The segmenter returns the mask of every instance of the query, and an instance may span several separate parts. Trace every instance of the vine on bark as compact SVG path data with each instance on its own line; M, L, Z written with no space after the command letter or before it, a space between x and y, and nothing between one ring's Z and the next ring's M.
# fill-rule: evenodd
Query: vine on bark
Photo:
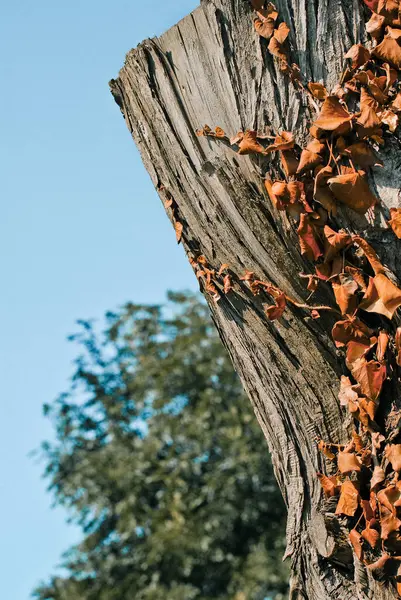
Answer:
M391 397L391 390L400 383L401 351L401 328L394 323L401 301L401 292L392 273L383 265L372 246L361 236L337 227L335 218L342 207L363 215L373 224L375 210L380 204L369 184L369 170L382 165L377 153L399 126L401 111L401 9L400 0L363 0L373 13L365 26L372 39L368 47L356 43L345 55L345 67L340 81L330 93L320 82L305 82L296 64L290 64L289 27L281 21L275 6L262 0L249 0L256 13L254 26L257 33L269 42L267 49L277 60L279 69L288 75L297 89L306 94L312 108L320 114L310 127L311 141L302 149L297 146L293 132L240 131L230 139L219 126L213 130L206 124L196 135L214 138L229 146L240 155L267 155L278 153L283 178L272 181L267 173L264 183L271 202L278 211L284 211L297 226L301 255L315 263L315 272L302 274L312 297L320 285L330 285L338 308L298 303L269 282L259 280L253 272L248 271L241 277L254 295L267 294L273 303L265 306L265 313L270 320L280 319L288 303L311 311L312 318L319 318L321 310L332 310L341 315L332 332L334 343L343 355L349 375L341 378L339 401L352 417L353 427L352 437L347 445L340 446L320 441L319 448L328 460L332 475L317 474L327 498L338 498L336 513L342 525L348 528L350 542L357 556L375 576L394 581L401 598L401 416L393 403L383 400ZM233 290L235 275L225 263L217 272L202 255L190 259L198 277L216 301ZM401 208L392 208L388 225L401 240ZM369 321L369 312L379 316ZM176 232L178 222L174 211Z

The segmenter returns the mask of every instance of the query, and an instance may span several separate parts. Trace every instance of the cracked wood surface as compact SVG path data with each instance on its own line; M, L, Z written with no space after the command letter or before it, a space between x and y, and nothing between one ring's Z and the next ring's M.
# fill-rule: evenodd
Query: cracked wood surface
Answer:
M344 368L329 335L336 317L326 313L318 322L311 319L309 312L290 305L279 322L268 322L263 311L263 298L254 298L240 277L247 268L303 303L309 296L299 272L313 272L313 267L300 256L295 224L272 207L263 186L264 173L277 174L278 162L270 157L251 158L237 155L221 141L196 137L195 130L206 124L222 127L230 136L245 128L295 131L299 145L306 139L308 126L316 114L306 95L300 93L280 71L274 58L267 51L267 43L253 31L253 13L247 0L205 0L200 7L158 39L147 40L129 53L117 79L109 83L156 188L166 187L178 206L178 219L184 223L183 244L188 255L204 254L211 266L217 269L226 262L237 276L233 292L216 303L207 296L213 318L254 407L271 452L276 475L288 508L287 557L291 557L293 572L290 598L311 600L371 598L389 600L396 597L394 590L375 583L358 564L354 569L352 553L346 540L336 543L330 508L323 503L316 471L325 471L324 461L317 450L316 438L338 443L348 438L338 400L339 378ZM325 82L329 88L335 85L343 68L343 55L355 41L364 40L364 14L360 0L277 0L280 15L291 27L291 59L298 64L308 80ZM376 211L374 224L346 209L341 209L337 222L373 241L380 256L396 274L401 275L400 244L384 225L389 206L399 206L401 150L395 137L383 156L385 169L374 169L370 182L385 205ZM330 291L322 289L314 298L314 304L334 304Z

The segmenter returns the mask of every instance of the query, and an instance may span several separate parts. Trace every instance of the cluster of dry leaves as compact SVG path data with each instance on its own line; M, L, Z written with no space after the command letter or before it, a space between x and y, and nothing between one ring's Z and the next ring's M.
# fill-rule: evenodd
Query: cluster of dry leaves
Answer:
M329 93L321 83L301 84L297 67L289 64L288 27L285 23L278 24L279 16L275 6L262 0L250 0L257 14L253 24L257 33L269 41L268 51L279 60L280 69L287 73L320 105L318 117L310 127L311 140L302 150L297 146L292 132L282 132L275 135L249 130L240 132L230 140L221 128L212 129L206 126L196 134L223 140L239 154L267 155L278 152L283 178L273 181L266 175L265 186L271 201L278 211L284 211L296 222L301 254L315 264L314 273L300 275L307 280L307 288L313 294L322 283L331 285L341 317L332 330L335 345L343 352L350 377L342 377L339 399L351 416L354 427L351 440L347 446L336 446L320 441L319 448L332 464L332 476L318 474L326 497L338 497L336 513L350 532L349 538L357 556L375 574L392 573L401 597L401 443L394 443L401 429L400 418L394 409L384 414L380 401L383 388L390 390L392 384L399 384L397 371L401 364L401 328L396 329L393 319L401 303L401 291L371 245L361 237L335 227L329 219L338 212L340 204L371 219L375 207L379 202L369 185L369 169L382 164L376 153L398 126L401 113L401 83L398 76L401 65L401 0L363 0L373 13L365 28L372 38L369 48L357 43L345 55L346 67L337 86ZM319 311L330 308L300 305L268 282L260 281L253 272L247 271L242 278L254 294L267 293L274 303L264 309L270 320L281 318L288 302L310 309L314 318L319 318ZM221 295L219 280L224 274L223 293L232 292L233 281L227 264L216 273L202 256L191 261L199 278L205 278L206 289L218 301ZM401 240L401 208L392 208L388 225ZM374 322L381 324L372 329L366 324L367 312L379 315Z

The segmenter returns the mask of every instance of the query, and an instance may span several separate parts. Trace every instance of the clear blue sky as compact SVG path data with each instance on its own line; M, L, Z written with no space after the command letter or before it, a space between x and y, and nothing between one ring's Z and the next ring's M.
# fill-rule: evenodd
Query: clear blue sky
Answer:
M161 33L198 5L195 0L70 0L66 2L21 0L3 1L0 8L0 184L1 204L0 225L1 287L0 364L1 386L0 419L1 482L0 487L0 595L2 600L27 600L34 585L51 573L64 548L77 539L77 532L66 525L64 511L50 509L51 500L40 477L41 469L27 454L52 432L41 413L41 406L66 388L75 348L64 340L78 318L101 317L104 312L128 301L161 302L167 289L196 288L196 283L181 248L176 247L174 233L139 158L119 111L108 90L108 80L116 76L127 51L145 38Z

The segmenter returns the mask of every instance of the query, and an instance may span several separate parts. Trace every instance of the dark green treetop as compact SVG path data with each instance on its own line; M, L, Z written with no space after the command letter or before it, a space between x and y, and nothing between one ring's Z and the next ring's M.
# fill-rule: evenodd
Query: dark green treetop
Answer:
M67 508L73 521L83 528L83 540L64 554L63 565L67 574L53 577L33 593L38 600L257 600L284 598L287 587L287 569L282 563L285 522L285 509L274 479L266 445L249 403L208 315L208 310L198 297L190 294L170 293L166 306L142 306L127 304L120 312L106 314L106 330L99 333L95 323L80 321L80 332L70 338L82 347L70 390L44 409L54 423L57 441L43 444L47 476L57 504Z

